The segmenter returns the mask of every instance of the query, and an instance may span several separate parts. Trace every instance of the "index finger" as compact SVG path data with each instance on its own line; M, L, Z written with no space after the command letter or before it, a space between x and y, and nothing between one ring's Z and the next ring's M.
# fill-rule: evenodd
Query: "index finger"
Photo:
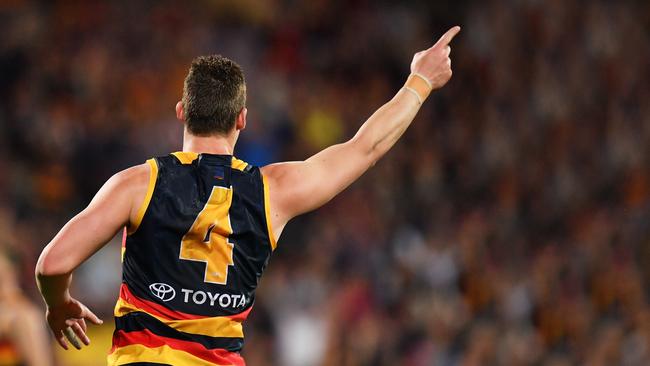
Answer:
M459 26L455 26L450 29L444 34L441 37L436 43L433 47L444 47L448 45L456 35L460 32L461 28Z

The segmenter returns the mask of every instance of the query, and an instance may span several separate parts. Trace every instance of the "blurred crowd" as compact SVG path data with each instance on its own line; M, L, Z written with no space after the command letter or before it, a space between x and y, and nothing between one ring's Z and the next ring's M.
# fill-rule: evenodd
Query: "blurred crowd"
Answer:
M650 365L650 11L650 1L489 0L444 2L236 0L230 1L34 2L11 0L0 3L0 231L0 249L17 270L21 288L37 302L32 270L39 252L65 221L86 205L104 181L120 169L181 148L182 125L175 120L174 111L190 61L199 54L220 53L242 64L248 83L248 126L236 148L238 157L258 165L281 160L303 159L324 147L351 137L363 121L402 86L413 53L430 46L449 26L459 24L464 28L452 45L454 77L444 89L433 93L408 131L392 151L355 184L321 210L294 220L285 230L258 291L258 301L246 327L245 356L249 365L315 366L426 365L596 365ZM76 275L72 293L109 318L120 279L118 244L112 243Z

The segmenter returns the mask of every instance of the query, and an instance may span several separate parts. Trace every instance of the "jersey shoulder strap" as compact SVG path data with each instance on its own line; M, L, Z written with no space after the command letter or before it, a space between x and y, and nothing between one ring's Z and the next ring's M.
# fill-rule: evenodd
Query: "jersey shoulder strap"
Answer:
M174 152L168 155L148 159L146 163L150 166L150 176L146 195L138 210L135 221L128 227L127 232L129 236L136 232L141 224L154 196L166 196L179 194L183 197L186 190L192 188L188 186L180 187L175 184L170 186L171 181L177 180L181 176L186 176L190 173L202 157L200 153L188 152ZM248 197L247 202L261 208L263 213L266 232L272 251L277 245L271 225L269 186L267 180L258 167L232 156L229 161L223 160L224 169L229 164L231 169L225 169L223 171L228 181L227 185L235 186L239 196L240 194ZM161 189L167 193L160 192ZM224 155L220 157L228 157Z

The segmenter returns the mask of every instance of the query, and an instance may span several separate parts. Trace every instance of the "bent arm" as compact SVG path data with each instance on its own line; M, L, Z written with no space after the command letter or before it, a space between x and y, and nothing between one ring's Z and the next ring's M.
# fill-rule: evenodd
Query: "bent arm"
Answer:
M269 185L272 223L276 236L280 234L282 228L291 218L319 207L326 203L357 179L394 145L412 121L420 107L415 96L402 89L388 102L376 111L363 125L354 137L346 142L331 146L304 161L278 163L263 167L262 172L266 177Z
M36 277L37 283L46 303L50 306L62 303L70 297L68 291L72 271L114 237L118 230L129 224L135 207L134 203L136 195L144 197L143 188L147 183L149 167L145 164L122 171L110 178L98 192L86 209L81 212L68 222L44 249L39 258L36 268Z
M450 30L432 47L415 55L411 67L411 75L404 86L392 99L377 110L361 127L354 137L347 142L331 146L304 161L278 163L263 167L262 172L266 178L270 193L271 223L277 238L286 224L291 218L319 207L330 200L357 179L395 144L411 123L431 90L442 87L451 77L450 51L449 42L461 30L457 26Z

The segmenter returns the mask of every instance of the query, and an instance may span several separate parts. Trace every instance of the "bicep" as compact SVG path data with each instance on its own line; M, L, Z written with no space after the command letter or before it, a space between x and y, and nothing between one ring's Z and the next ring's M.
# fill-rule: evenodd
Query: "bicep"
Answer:
M262 168L262 172L269 182L271 208L274 228L282 227L292 218L303 213L316 209L330 200L353 182L374 163L373 157L361 148L354 139L345 143L333 145L304 161L276 163Z

